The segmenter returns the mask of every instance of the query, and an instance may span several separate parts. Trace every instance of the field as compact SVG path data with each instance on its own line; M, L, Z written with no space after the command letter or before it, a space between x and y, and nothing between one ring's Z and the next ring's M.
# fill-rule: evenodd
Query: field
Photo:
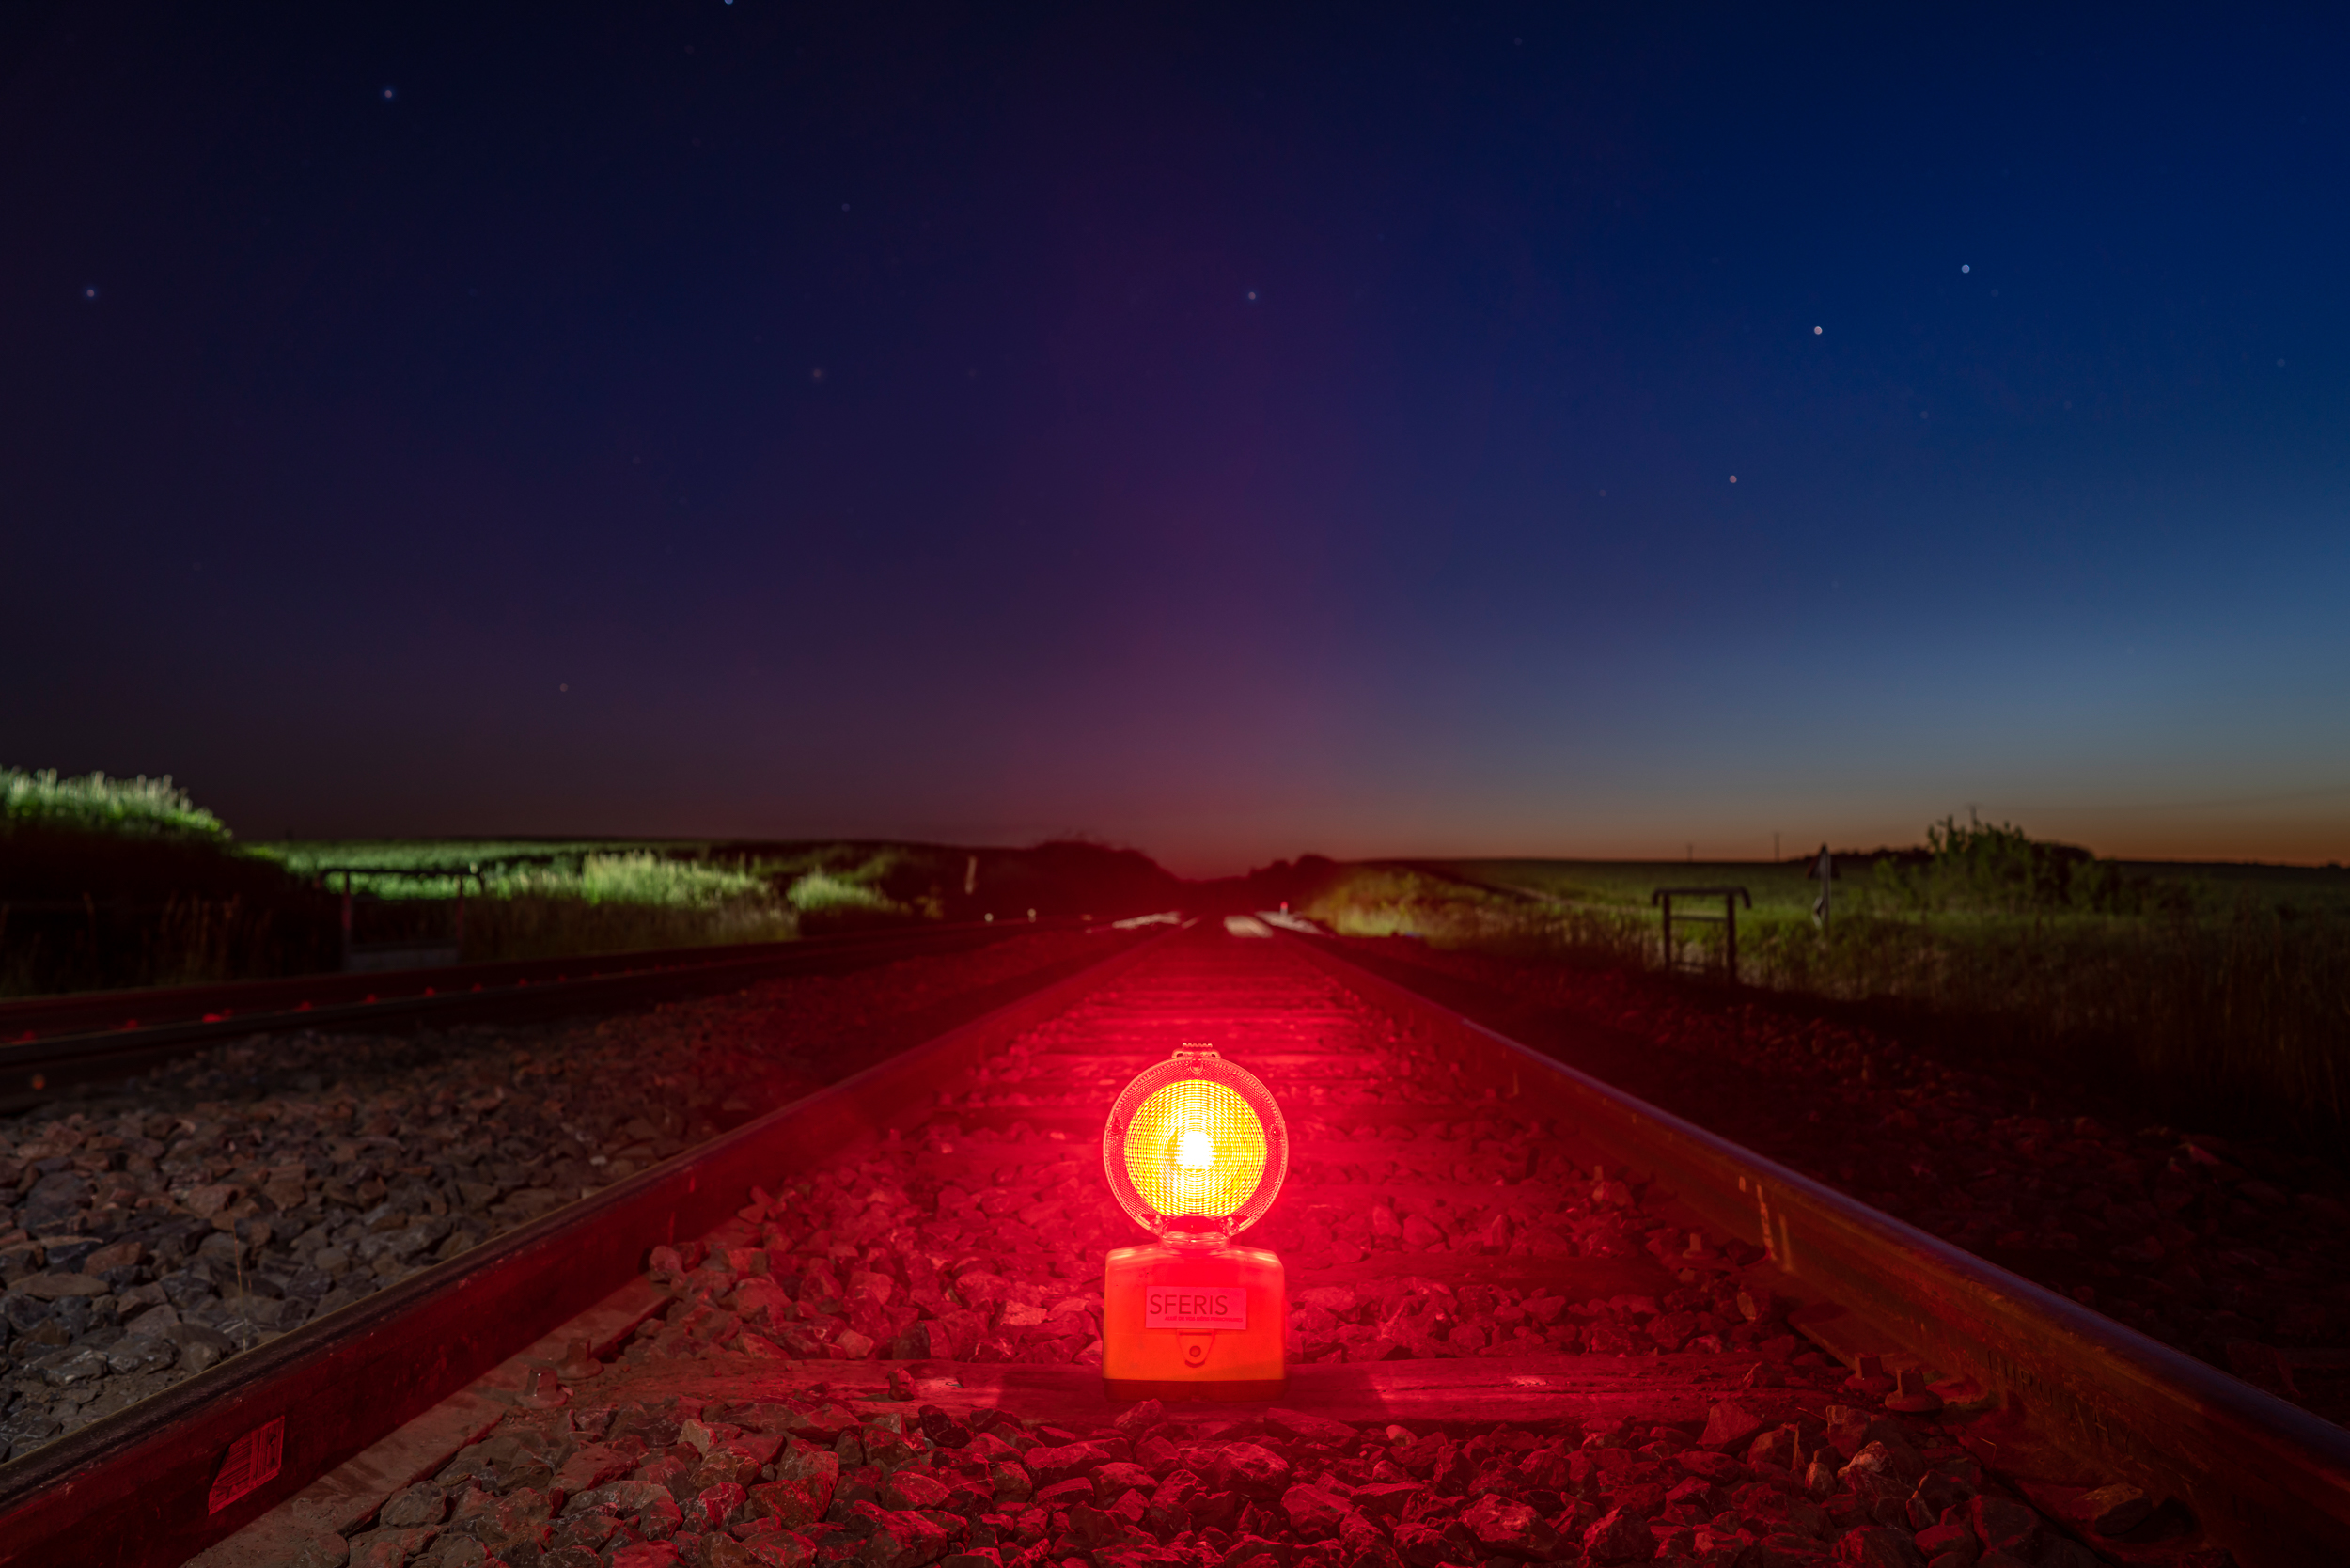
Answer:
M1959 830L1927 850L1879 861L1841 859L1828 930L1814 926L1808 867L1794 864L1507 860L1366 864L1342 868L1299 907L1346 934L1397 935L1634 968L1720 973L1721 928L1678 929L1668 955L1649 896L1658 886L1744 885L1754 900L1737 922L1741 984L1874 1010L1966 1037L1979 1049L2033 1056L2089 1076L2113 1074L2147 1105L2191 1125L2260 1125L2321 1142L2350 1129L2350 871L2311 868L2102 862L2004 830Z
M463 962L795 938L868 925L1137 913L1179 902L1177 881L1141 854L1074 841L1010 849L881 842L485 838L243 843L166 779L70 778L0 768L0 996L313 973L343 964L343 890L352 892L352 935L356 949L453 948Z
M357 948L437 945L469 961L781 939L878 923L1126 915L1229 899L1254 909L1285 900L1347 935L1400 936L1628 969L1720 973L1721 927L1685 927L1668 953L1649 897L1658 886L1743 886L1754 901L1738 917L1738 980L1745 986L1825 1003L1895 1011L1911 1026L1964 1034L1970 1050L2015 1052L2129 1085L2177 1119L2209 1127L2226 1120L2325 1139L2350 1130L2350 870L2312 868L2112 862L2000 825L1934 823L1919 849L1839 857L1832 919L1823 932L1810 916L1817 890L1805 863L1516 860L1338 864L1309 856L1220 885L1183 885L1139 853L1078 842L1003 849L905 843L483 838L243 844L166 780L68 779L0 770L0 996L316 972L343 964L342 891L348 880Z
M1432 869L1488 886L1526 891L1547 900L1602 908L1648 908L1652 890L1666 886L1745 886L1753 897L1755 910L1807 914L1817 892L1808 865L1764 862L1477 860L1427 863Z
M675 933L674 943L776 939L879 922L1000 919L1131 912L1175 902L1175 879L1136 853L1073 842L1013 850L872 841L641 840L535 840L508 839L288 842L256 847L292 875L338 892L346 883L370 900L378 919L397 919L402 904L445 904L465 890L467 959L584 950L591 930L650 921ZM477 908L487 924L477 949Z
M577 952L779 940L867 923L947 918L948 887L976 881L970 854L932 846L876 843L747 844L697 840L500 839L281 842L256 846L256 852L337 896L347 885L357 896L353 933L362 943L422 939L456 932L455 900L463 895L462 958L467 961L550 956Z
M1423 863L1428 869L1490 887L1517 890L1573 904L1647 910L1652 890L1668 886L1741 885L1749 889L1757 915L1801 914L1807 917L1818 891L1810 862L1598 861L1487 859ZM2342 868L2126 860L2112 862L2123 878L2181 889L2206 911L2231 909L2243 897L2261 908L2350 916L2350 870ZM1872 864L1849 855L1841 861L1836 881L1837 900L1885 902Z

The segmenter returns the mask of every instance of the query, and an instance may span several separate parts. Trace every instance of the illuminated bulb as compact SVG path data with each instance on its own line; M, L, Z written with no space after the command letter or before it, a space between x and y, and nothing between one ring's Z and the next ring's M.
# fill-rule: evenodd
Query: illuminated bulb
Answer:
M1156 1088L1133 1107L1122 1162L1129 1184L1148 1211L1165 1219L1196 1218L1220 1221L1246 1205L1266 1183L1269 1149L1265 1122L1233 1086L1203 1077L1183 1077Z

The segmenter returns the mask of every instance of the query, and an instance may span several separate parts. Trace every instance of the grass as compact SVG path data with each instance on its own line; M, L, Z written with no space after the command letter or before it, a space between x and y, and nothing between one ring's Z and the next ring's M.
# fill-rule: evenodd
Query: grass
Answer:
M773 849L737 846L715 840L537 840L465 839L297 841L258 846L261 852L301 877L328 875L337 888L348 871L353 886L385 899L454 897L460 882L489 896L569 897L590 902L635 902L690 908L774 893L799 908L854 903L895 908L895 902L873 889L912 854L899 847L821 844Z
M1425 870L1493 888L1514 890L1570 905L1647 911L1652 891L1664 886L1741 885L1749 889L1757 915L1778 912L1808 916L1818 891L1810 862L1577 861L1528 859L1482 859L1415 863ZM2350 871L2341 868L2221 863L2096 861L2115 876L2206 914L2230 913L2241 902L2293 914L2350 914ZM1883 908L1923 902L1943 911L2013 912L2013 903L1974 894L1965 874L1928 878L1923 888L1912 892L1919 871L1934 865L1932 843L1901 858L1882 850L1873 856L1839 853L1835 888L1838 906ZM1966 847L1963 842L1949 860L1964 861Z
M838 844L745 846L715 841L451 839L306 842L266 846L284 865L340 886L346 880L372 902L359 921L384 931L417 932L418 922L399 906L427 902L443 906L463 889L467 897L462 958L466 961L556 956L578 952L778 940L854 925L943 917L939 900L892 898L885 886L926 857L907 847Z
M1181 899L1177 881L1140 854L1073 841L1010 850L881 842L489 838L318 840L243 845L168 778L121 779L0 769L0 996L220 980L332 970L341 963L342 889L353 892L353 935L359 944L440 944L457 933L456 900L462 894L464 962L775 940L885 923L1098 914L1106 918L1171 906Z
M215 816L200 808L168 777L111 778L101 773L62 779L55 770L27 771L0 767L0 833L73 833L227 843L228 832Z
M1699 927L1667 955L1649 893L1666 886L1746 885L1755 904L1739 915L1739 979L1746 984L1829 1000L1893 1007L1901 1016L1976 1028L1976 1043L2067 1065L2083 1078L2107 1074L2184 1123L2254 1125L2321 1142L2350 1131L2350 874L2338 868L2200 867L2107 863L2013 835L1987 843L1967 827L1937 834L1925 850L1896 858L1845 857L1828 931L1814 927L1807 868L1780 864L1499 860L1346 867L1301 907L1345 934L1413 934L1442 945L1503 948L1626 967L1702 966L1719 960L1720 928Z
M749 942L789 941L804 933L791 911L762 902L705 906L619 902L591 902L573 898L524 895L467 902L461 960L467 963L686 947L709 947Z
M487 896L469 904L462 957L466 961L559 956L584 952L789 940L799 934L798 918L764 878L730 866L636 850L583 854L575 867L525 864L487 879Z
M589 903L633 903L685 908L707 908L734 902L769 901L775 892L766 879L732 866L665 857L646 851L584 855L577 869L523 868L497 876L489 883L494 897L563 897Z
M296 973L331 965L337 958L333 907L274 863L237 845L220 820L197 807L167 778L59 777L55 773L0 768L0 996L136 985L193 983L235 977Z
M306 841L265 846L289 870L325 879L337 892L346 881L368 901L354 914L359 932L418 939L454 930L451 901L465 893L462 961L507 960L641 949L788 940L850 915L866 918L907 917L911 911L872 886L894 864L892 857L826 844L773 854L736 852L708 841L505 839Z
M579 874L589 856L634 854L663 855L696 853L699 844L649 843L641 840L479 839L320 840L267 842L254 846L255 852L283 866L289 873L310 881L325 874L338 891L348 870L353 887L382 899L446 899L455 897L461 878L472 891L480 888L479 877Z
M709 911L729 924L757 909L809 932L884 922L1024 918L1028 915L1126 914L1172 906L1182 896L1176 880L1138 853L1065 841L1015 850L870 841L639 840L482 839L302 841L260 846L260 850L301 876L327 873L337 889L349 870L352 886L383 901L452 899L462 881L473 895L492 900L534 898Z

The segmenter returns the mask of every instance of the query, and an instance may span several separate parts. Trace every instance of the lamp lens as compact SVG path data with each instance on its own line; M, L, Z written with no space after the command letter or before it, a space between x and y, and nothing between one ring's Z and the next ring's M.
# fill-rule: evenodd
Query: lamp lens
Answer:
M1197 1078L1168 1083L1149 1096L1135 1112L1124 1146L1125 1166L1138 1196L1157 1214L1171 1217L1230 1215L1251 1198L1264 1174L1269 1148L1262 1123L1239 1093L1220 1083Z

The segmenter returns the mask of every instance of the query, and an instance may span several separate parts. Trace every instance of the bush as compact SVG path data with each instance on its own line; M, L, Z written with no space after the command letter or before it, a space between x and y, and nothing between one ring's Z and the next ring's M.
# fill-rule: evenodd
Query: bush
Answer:
M198 808L168 776L111 779L102 773L62 779L55 769L30 772L0 767L0 832L71 833L185 839L226 845L230 835L215 816Z
M1875 860L1874 889L1892 904L1912 911L2013 914L2062 912L2131 915L2183 902L2185 891L2170 884L2124 877L2119 865L2076 846L2034 839L2013 824L1957 824L1953 816L1927 827L1927 854L1922 860L1893 855Z
M800 912L835 914L853 912L894 915L904 913L903 907L875 887L819 870L807 873L792 881L786 895L792 907Z
M1347 868L1305 901L1299 911L1343 935L1374 937L1409 936L1447 945L1465 945L1504 940L1526 933L1530 911L1523 901L1465 884L1450 882L1409 868L1370 864Z

